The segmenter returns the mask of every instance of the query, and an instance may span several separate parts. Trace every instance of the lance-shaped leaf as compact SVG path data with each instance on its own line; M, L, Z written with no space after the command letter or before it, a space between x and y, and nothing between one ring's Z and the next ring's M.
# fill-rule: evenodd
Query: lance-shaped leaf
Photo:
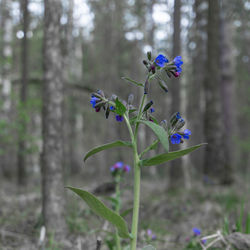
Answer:
M129 214L133 212L133 208L130 208L124 211L120 214L123 218L125 217Z
M153 122L140 120L139 122L144 124L151 128L156 135L160 141L162 145L166 151L167 153L169 150L169 143L167 131L165 131L163 127L160 126Z
M119 215L105 205L96 197L92 194L84 190L72 187L66 187L71 190L83 199L87 204L95 213L108 221L114 225L117 229L120 237L125 238L131 238L131 237L129 233L127 224L125 220Z
M183 150L175 151L167 153L164 153L148 159L143 160L140 162L141 166L152 166L161 164L166 162L169 161L179 158L199 148L204 145L206 145L206 143L201 143L203 144L196 145Z
M112 148L117 147L132 147L132 146L131 142L128 142L119 140L114 142L109 143L99 146L96 147L87 152L84 158L84 162L85 161L91 156L101 151Z
M141 87L144 87L144 84L136 81L128 77L121 77L121 79L125 80L131 83Z

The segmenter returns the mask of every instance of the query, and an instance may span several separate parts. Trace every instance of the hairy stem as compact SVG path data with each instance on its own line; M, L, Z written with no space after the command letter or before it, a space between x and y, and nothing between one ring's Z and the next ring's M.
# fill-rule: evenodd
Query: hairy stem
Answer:
M120 211L120 204L121 206L120 201L120 176L119 176L115 183L116 187L115 185L116 197L117 203L115 205L115 211L118 215ZM121 250L121 245L120 238L118 232L117 228L115 234L116 250Z

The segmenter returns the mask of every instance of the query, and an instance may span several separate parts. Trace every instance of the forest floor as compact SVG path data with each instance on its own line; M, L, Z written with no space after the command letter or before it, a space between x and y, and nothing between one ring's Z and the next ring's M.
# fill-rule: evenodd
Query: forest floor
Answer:
M147 229L151 229L158 238L151 242L158 250L162 250L187 249L188 242L193 236L192 230L194 227L201 228L203 236L214 233L218 230L223 231L225 220L229 220L230 230L233 230L236 222L240 216L240 210L244 202L245 211L250 211L250 202L247 196L249 193L249 186L243 180L237 180L235 184L229 187L225 187L214 185L204 185L200 183L192 183L193 187L189 190L184 188L174 191L166 191L164 187L164 181L160 180L148 178L142 182L142 189L140 219L139 246L147 245L145 236ZM48 238L46 248L38 248L38 241L41 228L41 197L40 193L39 182L30 184L25 188L20 188L9 182L0 181L0 250L9 250L13 249L24 250L43 249L52 250L61 249L92 250L96 249L96 242L97 236L101 236L103 240L102 250L108 249L105 241L109 241L111 236L103 231L113 231L112 227L93 214L80 199L73 194L67 191L67 208L66 219L69 231L65 240L64 248L62 247L53 239L53 235ZM132 187L130 183L125 183L122 196L125 197L123 203L124 210L132 206ZM75 186L81 186L79 180L69 180L68 183L74 183ZM97 184L93 183L90 185L85 185L89 190L93 190ZM128 221L131 221L131 215L128 215ZM98 228L105 229L99 232ZM202 249L199 247L190 249Z

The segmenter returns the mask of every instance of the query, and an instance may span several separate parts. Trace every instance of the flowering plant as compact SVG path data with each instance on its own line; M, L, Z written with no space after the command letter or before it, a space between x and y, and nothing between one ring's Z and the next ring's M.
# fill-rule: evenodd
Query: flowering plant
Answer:
M147 69L147 76L144 83L138 82L127 77L123 77L124 80L137 86L143 90L140 104L138 108L133 105L134 95L129 95L127 102L116 96L106 97L103 91L99 90L92 94L90 102L96 112L104 111L106 118L113 112L117 121L126 123L130 136L130 141L122 141L120 140L96 147L85 154L84 162L91 156L101 151L116 147L128 147L132 149L134 158L133 170L134 176L134 199L133 206L132 227L130 231L126 222L121 214L119 214L119 209L116 208L112 210L105 205L96 197L92 194L84 190L71 187L67 187L82 198L95 213L112 223L116 228L116 250L122 249L119 237L130 239L130 250L135 250L137 243L138 226L140 199L140 187L141 171L144 167L158 165L176 159L197 149L205 144L193 146L183 150L169 152L169 141L173 144L183 143L185 139L189 139L191 131L187 129L183 131L182 129L185 124L185 120L181 116L179 111L172 115L169 121L163 120L159 122L153 115L155 111L152 100L148 102L146 101L150 83L156 81L160 87L166 92L168 92L168 88L166 83L166 79L172 77L179 77L182 71L181 67L183 63L181 56L177 56L170 62L164 55L160 54L153 60L150 52L147 52L147 60L143 60L143 63ZM138 132L140 124L144 124L152 130L156 137L152 144L145 148L142 152L138 152ZM150 150L157 147L160 143L166 152L149 158L142 157ZM118 161L111 169L114 176L120 176L121 171L126 171ZM148 246L144 249L154 249Z

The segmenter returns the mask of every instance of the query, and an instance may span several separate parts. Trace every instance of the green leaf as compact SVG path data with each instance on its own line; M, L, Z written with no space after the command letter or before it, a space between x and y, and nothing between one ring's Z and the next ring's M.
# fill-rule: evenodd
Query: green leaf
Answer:
M121 77L121 79L125 80L131 83L136 85L137 86L144 87L144 84L136 81L128 77Z
M108 221L114 225L117 229L120 237L125 238L131 238L130 234L129 233L126 221L119 215L110 209L105 205L96 197L92 194L86 191L77 188L71 187L66 187L71 190L83 199L87 204L95 213Z
M133 208L130 208L124 211L120 214L123 218L127 216L127 215L133 211Z
M142 250L156 250L156 248L154 246L150 245L143 247Z
M193 151L199 148L204 145L206 145L206 143L201 143L203 144L196 145L183 150L175 151L167 153L164 153L151 158L147 159L141 161L141 166L149 166L158 165L175 159L180 158L180 157L192 152Z
M132 146L131 142L128 142L119 140L114 142L109 143L99 146L96 147L87 152L84 158L84 162L85 161L91 156L101 151L115 147L132 147Z
M158 125L153 122L140 120L139 122L144 124L151 128L156 135L159 139L161 143L166 151L167 153L169 150L169 142L167 133L164 128L159 125Z
M127 110L125 106L120 102L118 98L116 98L115 103L116 104L115 113L117 113L119 115L124 115L124 114L126 111Z

